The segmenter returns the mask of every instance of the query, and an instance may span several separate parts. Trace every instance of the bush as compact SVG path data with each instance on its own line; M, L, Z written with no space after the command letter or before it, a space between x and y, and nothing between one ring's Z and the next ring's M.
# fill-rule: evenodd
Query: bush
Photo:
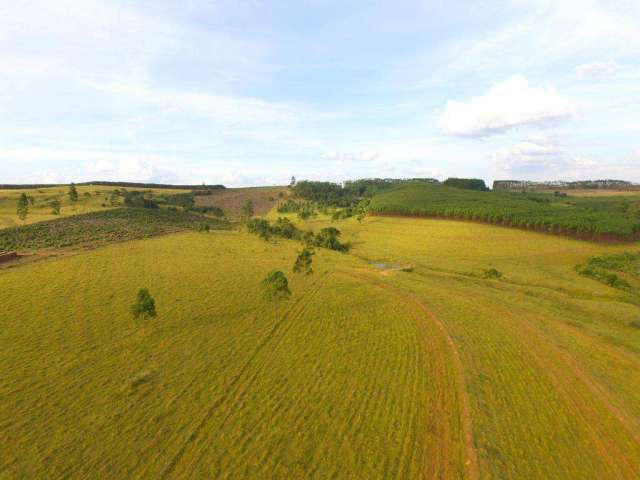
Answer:
M636 320L634 320L628 323L630 327L640 329L640 319Z
M143 288L138 291L136 302L131 306L131 311L135 319L139 319L144 320L148 318L156 317L155 301L146 288Z
M502 273L496 269L494 268L489 268L491 269L484 270L483 274L484 278L489 279L498 279L502 277Z

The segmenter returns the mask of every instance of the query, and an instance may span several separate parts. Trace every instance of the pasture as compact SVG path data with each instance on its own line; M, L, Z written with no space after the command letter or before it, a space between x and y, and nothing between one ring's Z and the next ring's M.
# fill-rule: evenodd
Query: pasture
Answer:
M111 205L110 196L114 190L122 187L90 185L77 186L78 200L74 205L70 200L68 194L69 186L56 186L33 189L12 189L0 190L0 228L18 226L80 214L107 210L119 206L122 202L122 198L117 199L117 205ZM33 199L33 204L29 204L29 212L25 221L18 218L16 210L18 199L23 192ZM156 189L129 189L142 191L152 195L157 194L173 194L184 193L186 190ZM60 214L56 215L52 213L51 201L60 201Z
M302 244L289 240L264 241L243 231L186 232L121 243L84 253L0 270L0 399L0 442L14 447L0 451L0 472L7 477L87 478L444 478L562 478L591 479L640 477L640 315L640 294L634 289L620 290L575 271L592 257L640 250L640 245L604 245L505 227L450 220L379 217L334 222L324 215L297 225L315 231L332 224L352 246L347 254L316 248L312 276L290 272ZM289 279L292 297L278 304L262 298L260 281L271 270L283 270ZM159 317L135 322L128 308L143 286L155 297ZM498 280L485 278L491 267L503 274Z

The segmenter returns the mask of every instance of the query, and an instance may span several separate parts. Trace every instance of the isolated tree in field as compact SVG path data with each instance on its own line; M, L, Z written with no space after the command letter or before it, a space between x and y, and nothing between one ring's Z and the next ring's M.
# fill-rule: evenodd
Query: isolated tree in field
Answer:
M292 176L291 179L289 186L291 188L295 187L296 183L296 180L295 176Z
M294 264L293 268L293 272L298 273L304 273L308 275L313 273L312 264L312 258L314 254L313 250L305 247L298 255Z
M140 289L137 295L136 301L131 307L131 311L135 319L139 319L144 320L152 317L156 317L155 301L146 288L142 288L144 289Z
M72 204L76 203L78 199L78 193L76 187L74 183L71 183L69 187L69 191L68 192L69 198Z
M245 220L246 221L250 220L254 215L254 209L252 200L247 200L243 206L242 209L242 216Z
M59 215L60 213L61 208L61 204L59 200L55 199L50 202L51 212L54 215Z
M291 293L288 286L288 280L282 271L271 271L262 282L265 298L270 301L276 301L288 298Z
M29 201L27 195L24 193L22 193L18 200L17 207L17 214L20 219L24 221L27 217L29 209Z

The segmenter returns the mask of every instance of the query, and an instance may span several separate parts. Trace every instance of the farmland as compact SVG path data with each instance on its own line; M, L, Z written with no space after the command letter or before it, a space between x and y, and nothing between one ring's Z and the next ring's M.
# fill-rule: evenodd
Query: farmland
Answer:
M465 219L549 232L573 235L594 239L622 240L635 238L640 230L640 202L634 196L626 197L617 196L605 197L580 197L558 196L547 194L526 194L502 191L482 192L452 188L439 185L410 184L397 187L373 197L370 208L372 212L380 214L393 214Z
M117 197L115 205L111 205L111 194L114 190L123 188L116 186L92 185L77 186L78 202L72 203L68 195L68 186L56 186L33 189L0 189L0 229L8 227L24 225L62 217L107 210L121 205L122 199ZM29 207L29 212L25 220L20 220L16 214L16 207L19 197L24 193L33 199L33 203ZM161 194L166 195L184 193L185 190L169 189L135 189L151 195ZM51 205L53 201L60 201L60 215L53 214Z
M0 251L19 250L32 250L67 247L77 245L104 244L160 235L195 228L204 223L211 228L228 228L226 222L192 213L180 211L158 210L134 208L116 208L104 211L82 214L0 230Z
M334 221L324 214L300 222L295 215L269 212L269 220L288 215L302 231L334 226L350 246L347 254L316 247L311 276L290 271L302 244L274 236L268 242L241 229L204 232L185 231L117 243L93 250L0 271L0 399L0 442L15 447L0 451L0 477L111 478L564 478L640 478L640 301L637 264L640 244L608 245L489 224L440 219L373 216ZM268 271L283 270L290 281L291 299L275 302L263 299L261 282ZM156 300L158 316L138 323L128 310L139 288L148 288ZM603 280L616 273L629 287L617 288ZM179 214L188 225L190 212L160 210L156 214ZM583 275L577 264L594 269L595 275ZM502 276L487 277L492 268ZM55 248L37 243L30 248Z

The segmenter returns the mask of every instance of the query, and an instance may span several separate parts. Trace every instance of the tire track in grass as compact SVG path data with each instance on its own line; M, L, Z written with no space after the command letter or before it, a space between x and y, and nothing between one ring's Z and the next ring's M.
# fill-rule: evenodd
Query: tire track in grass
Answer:
M259 354L270 342L274 337L280 328L290 316L291 312L303 302L309 298L315 296L322 286L322 282L327 274L325 274L312 285L313 290L309 294L299 297L289 309L284 312L279 320L256 348L244 364L236 376L232 379L227 388L228 392L211 405L201 420L183 444L178 450L162 473L159 478L164 479L168 478L175 470L178 464L185 454L189 446L195 442L208 421L211 419L214 413L232 394L229 390L234 389Z
M465 473L465 477L473 480L477 480L480 476L478 458L473 437L471 407L469 397L467 392L463 366L457 346L448 332L443 322L436 316L434 312L423 303L413 294L401 288L373 280L368 275L352 273L346 273L349 275L360 279L380 288L391 291L409 300L422 311L427 318L436 326L443 336L452 354L456 375L456 382L460 407L463 434L465 442L465 460L464 465ZM432 478L438 478L439 474L437 471L433 473Z

